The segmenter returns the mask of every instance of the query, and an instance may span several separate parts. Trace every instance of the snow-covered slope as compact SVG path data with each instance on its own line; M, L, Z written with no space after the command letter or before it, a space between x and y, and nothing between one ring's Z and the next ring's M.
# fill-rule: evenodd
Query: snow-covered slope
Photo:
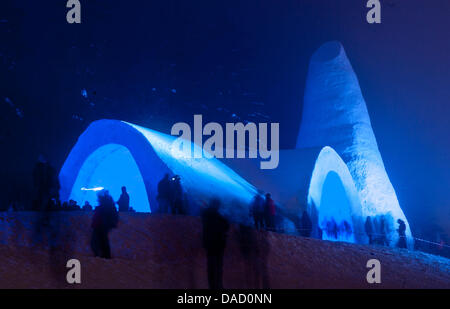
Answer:
M63 213L58 221L53 218L52 224L59 223L58 233L51 236L57 246L54 250L49 250L32 236L36 217L31 213L1 214L0 219L0 288L74 288L66 283L66 261L72 257L81 261L82 283L75 288L207 288L205 252L201 244L201 222L197 217L138 214L121 214L120 227L111 233L112 261L92 257L89 248L91 214L78 212ZM233 226L229 234L224 263L224 287L229 288L445 288L450 288L450 263L448 259L404 250L326 241L252 230ZM375 258L381 262L381 285L370 285L366 282L367 260ZM41 234L45 238L47 234L44 229Z

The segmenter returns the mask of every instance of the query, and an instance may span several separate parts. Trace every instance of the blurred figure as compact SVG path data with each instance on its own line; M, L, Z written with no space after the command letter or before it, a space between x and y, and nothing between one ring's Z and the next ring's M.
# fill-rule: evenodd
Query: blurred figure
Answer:
M275 229L275 221L276 211L275 204L272 198L270 193L267 193L265 196L264 213L265 211L265 221L266 229L272 231L276 230Z
M306 210L304 210L301 219L301 230L300 235L304 237L309 237L311 236L312 228L312 222Z
M83 207L82 208L83 211L92 211L93 208L92 207L89 202L90 201L85 201L85 203Z
M68 207L70 211L74 211L82 209L80 207L77 203L77 201L73 200L69 200L69 204Z
M380 220L380 227L379 225L380 231L380 244L384 246L389 246L389 243L387 239L385 225L385 219L383 215Z
M117 203L119 207L119 211L121 212L125 212L129 211L129 207L130 199L125 187L124 185L121 189L122 192Z
M63 202L62 205L61 210L63 211L67 211L69 210L69 206L67 201Z
M118 221L118 215L113 198L109 195L108 191L101 191L98 195L98 201L99 205L95 209L92 221L92 230L93 228L91 243L91 247L94 253L94 256L109 259L111 258L110 246L108 236L110 230L117 227Z
M171 197L170 202L171 213L174 214L184 214L183 203L183 190L181 184L181 179L179 175L175 175L172 179L170 186Z
M203 232L203 245L207 253L207 268L209 288L212 289L222 289L223 287L222 277L223 273L223 257L226 244L227 232L229 228L229 222L218 212L222 202L218 199L215 198L210 201L209 207L203 210L202 216Z
M349 238L352 234L353 233L351 225L345 220L342 223L342 230L346 238Z
M171 187L169 175L167 172L158 184L157 189L158 194L157 195L157 199L159 206L159 212L162 213L168 213L168 211L170 203L170 185Z
M33 203L33 210L38 211L44 211L48 210L51 199L59 197L59 190L60 186L56 171L47 161L43 155L40 155L36 164L33 170L33 181L35 192L35 197Z
M255 227L258 230L264 228L264 200L260 194L259 192L254 196L250 209L251 215L253 216Z
M405 235L406 230L406 226L404 221L400 219L398 219L397 222L399 224L399 228L397 229L399 236L399 240L397 246L399 248L407 248L406 239L406 233Z
M268 233L260 233L248 226L240 224L237 236L239 247L244 263L244 269L242 275L242 279L246 288L264 288L266 289L270 287L267 265L267 259L270 249L270 245L266 238Z
M367 216L365 223L365 231L369 239L369 244L373 244L374 239L373 238L373 226L372 221L370 216Z
M335 239L338 239L339 229L337 224L333 217L332 217L330 222L331 222L332 229L331 230L332 234Z

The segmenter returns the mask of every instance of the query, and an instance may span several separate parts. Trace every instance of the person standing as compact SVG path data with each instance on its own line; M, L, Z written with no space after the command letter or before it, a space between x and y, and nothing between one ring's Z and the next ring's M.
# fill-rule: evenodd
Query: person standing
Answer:
M40 211L45 211L49 210L51 200L59 198L59 192L60 186L59 181L56 170L52 166L43 155L40 155L36 164L33 170L33 182L35 190L35 198L33 202L33 210Z
M389 242L387 238L385 224L385 219L383 215L380 220L380 244L384 246L389 246Z
M184 214L183 205L183 191L181 183L181 179L179 175L175 175L171 183L171 199L170 203L171 213L174 214Z
M118 213L115 206L113 198L109 195L108 191L101 191L98 196L99 205L95 208L91 226L93 230L92 233L91 243L91 247L94 253L94 256L109 259L111 258L110 246L109 241L108 235L111 229L116 228L118 223Z
M170 185L171 187L169 175L167 172L158 184L157 188L158 196L157 194L157 199L159 207L159 212L162 213L168 213L168 211L170 204L170 196L171 194Z
M263 228L264 226L264 200L260 194L259 193L254 196L250 209L251 215L253 216L255 227L258 230Z
M208 283L210 289L223 289L223 260L226 244L227 232L229 228L229 223L219 212L219 210L221 203L219 199L213 198L208 207L202 211L203 243L203 247L205 248L207 257L207 263Z
M369 239L369 244L373 244L373 226L372 221L370 216L367 216L365 223L365 231Z
M119 207L119 211L121 212L125 212L129 211L129 208L130 198L128 194L125 186L124 185L121 189L122 192L117 203Z
M265 205L264 207L266 226L267 230L275 231L275 223L276 209L275 204L272 198L270 193L268 193L264 196L266 197L265 201Z
M398 219L397 222L399 225L399 229L398 227L397 231L399 235L399 240L397 246L398 248L402 248L406 249L407 248L406 237L406 225L404 221L400 219Z

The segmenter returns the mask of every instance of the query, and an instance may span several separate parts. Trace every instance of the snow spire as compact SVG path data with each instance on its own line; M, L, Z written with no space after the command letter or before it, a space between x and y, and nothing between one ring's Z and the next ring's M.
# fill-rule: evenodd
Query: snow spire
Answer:
M357 78L342 46L339 42L333 41L323 44L311 57L305 90L301 125L297 141L297 148L303 148L329 146L335 149L347 165L355 182L361 202L363 217L388 215L388 231L392 246L396 244L398 237L396 230L398 218L406 222L407 230L406 234L409 239L409 245L412 246L412 238L408 223L399 204L393 187L386 172L371 125L367 108Z

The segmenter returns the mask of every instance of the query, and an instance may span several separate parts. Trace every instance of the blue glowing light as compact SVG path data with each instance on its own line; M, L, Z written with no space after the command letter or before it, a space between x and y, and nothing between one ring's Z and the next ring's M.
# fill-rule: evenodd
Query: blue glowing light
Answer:
M90 188L82 187L81 190L84 191L100 191L104 190L104 187L98 187Z

